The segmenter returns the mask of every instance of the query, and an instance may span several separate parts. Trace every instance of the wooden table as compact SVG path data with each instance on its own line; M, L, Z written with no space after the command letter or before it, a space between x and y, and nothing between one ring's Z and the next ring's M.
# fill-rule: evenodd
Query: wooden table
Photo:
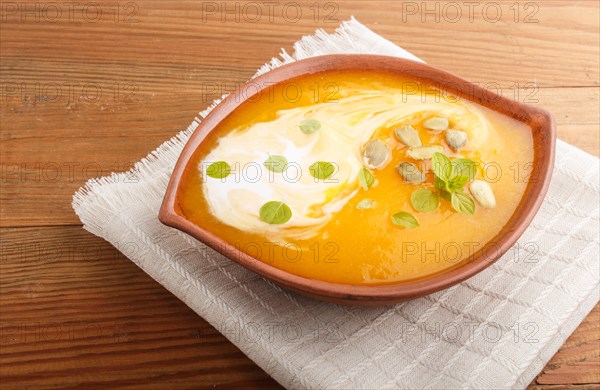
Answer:
M1 2L1 215L1 382L3 388L30 388L64 386L107 387L195 387L202 385L277 387L274 381L213 328L103 240L84 231L70 206L71 196L87 179L126 169L164 141L188 125L198 111L251 76L260 65L299 38L321 27L331 32L338 23L354 15L373 30L418 55L431 64L496 89L504 95L549 109L557 119L559 137L597 156L599 152L599 1L482 2L470 6L462 2L385 2L367 1L246 3L149 1L117 2ZM589 389L600 383L599 310L597 306L532 384L534 388L557 388L560 384Z

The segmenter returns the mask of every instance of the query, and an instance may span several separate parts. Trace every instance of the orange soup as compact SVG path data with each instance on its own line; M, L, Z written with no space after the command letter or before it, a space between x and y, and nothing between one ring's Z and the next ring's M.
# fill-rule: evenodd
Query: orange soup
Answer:
M313 279L355 285L373 285L393 283L424 277L456 266L491 242L511 217L526 189L528 169L533 158L532 134L529 127L474 103L418 81L402 79L386 72L321 72L274 86L242 104L206 137L184 173L180 195L182 211L186 217L253 257L294 274Z

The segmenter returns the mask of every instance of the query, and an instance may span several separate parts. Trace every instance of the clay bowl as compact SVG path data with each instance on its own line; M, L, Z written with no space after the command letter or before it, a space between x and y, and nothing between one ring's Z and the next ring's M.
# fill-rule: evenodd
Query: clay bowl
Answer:
M380 306L420 297L452 286L476 274L492 264L513 245L525 230L540 207L549 185L554 161L556 130L554 120L548 112L512 101L446 72L418 62L393 57L372 55L327 55L299 61L280 67L252 80L252 89L245 84L221 102L201 123L184 148L175 167L160 210L159 219L164 224L178 229L192 236L250 270L290 290L321 300L344 304L368 306ZM532 174L524 195L514 214L498 235L491 241L493 248L484 246L465 261L452 268L424 278L400 283L377 286L361 286L331 283L298 276L279 269L256 259L228 244L224 240L186 219L179 205L179 187L183 172L195 151L215 126L245 101L273 84L289 81L295 77L330 70L353 70L357 69L392 72L406 78L427 82L461 98L467 99L524 123L532 128L535 148Z

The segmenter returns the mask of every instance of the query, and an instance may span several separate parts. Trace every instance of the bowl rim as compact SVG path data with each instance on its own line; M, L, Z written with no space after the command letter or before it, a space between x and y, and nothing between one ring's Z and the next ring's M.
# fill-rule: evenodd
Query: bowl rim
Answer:
M225 98L208 114L188 140L179 157L172 174L158 216L159 220L164 224L183 231L246 268L274 282L290 289L319 299L341 303L374 305L389 304L419 297L450 287L484 270L510 249L526 229L541 206L550 183L555 155L556 126L553 117L545 110L513 101L465 80L453 74L420 62L395 57L367 54L335 54L319 56L292 62L269 71L246 82ZM354 285L328 282L292 274L253 257L185 218L178 202L178 193L182 177L190 159L207 135L226 117L251 97L276 84L306 75L333 70L367 70L396 73L411 80L427 82L457 96L479 104L531 126L534 145L533 167L530 181L520 202L507 223L495 237L470 256L453 267L421 278L401 282L377 285ZM495 250L489 253L490 244L495 244ZM252 85L251 93L243 93L248 91Z

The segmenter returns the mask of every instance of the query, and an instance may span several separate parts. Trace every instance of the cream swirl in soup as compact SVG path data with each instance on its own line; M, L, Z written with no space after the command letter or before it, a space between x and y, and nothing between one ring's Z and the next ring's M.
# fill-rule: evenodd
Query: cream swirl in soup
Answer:
M265 235L271 240L284 241L313 238L359 191L358 176L364 165L363 155L364 145L382 129L391 129L433 116L448 118L451 127L466 132L469 140L467 150L477 150L488 142L490 124L479 108L466 100L444 98L437 93L409 95L396 88L383 87L375 90L363 88L341 91L336 101L278 110L273 119L235 128L219 138L215 146L200 162L199 169L203 174L211 163L225 160L232 168L231 174L224 178L204 177L203 194L210 211L220 222L246 232ZM291 219L284 225L265 224L259 217L259 211L264 203L275 200L285 202L292 211ZM317 161L330 162L335 168L333 175L325 180L315 179L309 172L309 167ZM272 172L263 165L269 156L285 156L288 164L284 172ZM298 125L307 119L315 119L321 126L316 132L305 134ZM404 147L393 135L393 130L381 139L392 151ZM447 154L453 154L452 150L445 146Z

